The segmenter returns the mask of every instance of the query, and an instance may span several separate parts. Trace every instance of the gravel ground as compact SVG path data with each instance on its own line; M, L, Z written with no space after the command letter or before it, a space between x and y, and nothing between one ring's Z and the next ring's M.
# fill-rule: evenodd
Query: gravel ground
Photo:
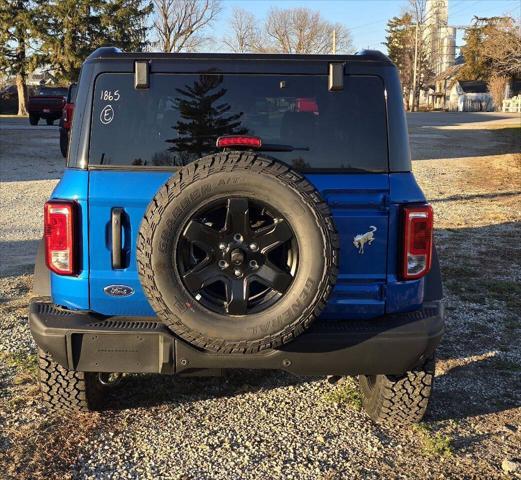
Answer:
M325 378L297 377L278 372L232 371L224 377L202 379L136 375L127 377L111 392L107 411L66 417L47 415L40 405L35 377L35 347L28 331L26 309L30 293L32 259L41 230L41 206L51 192L63 168L56 127L29 127L17 120L0 120L0 242L0 470L5 478L66 478L287 479L394 478L508 478L518 474L504 470L515 467L521 444L521 350L518 339L521 332L521 244L521 159L519 137L511 137L512 116L480 125L485 116L438 117L434 114L418 114L410 121L415 162L415 175L435 207L438 245L445 279L447 302L447 333L439 350L434 396L425 422L415 427L395 428L375 425L360 410L360 400L354 380L345 379L333 385ZM443 158L444 143L435 135L456 131L459 124L469 148L465 157L452 150ZM483 152L480 138L494 139L496 152Z

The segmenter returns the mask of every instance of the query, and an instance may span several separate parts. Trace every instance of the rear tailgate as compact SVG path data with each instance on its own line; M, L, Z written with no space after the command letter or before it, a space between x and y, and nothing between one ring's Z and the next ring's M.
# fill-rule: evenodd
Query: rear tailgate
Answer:
M44 96L35 96L29 98L28 109L32 112L42 112L47 113L54 112L58 112L62 110L65 104L64 97Z
M160 187L178 167L215 151L215 138L221 134L246 132L260 136L266 144L293 145L295 150L266 153L303 172L322 194L332 209L341 241L339 278L323 316L332 319L377 317L385 312L385 290L387 274L388 207L389 187L385 98L383 81L377 76L345 75L343 91L328 92L328 75L284 75L150 74L150 89L135 89L133 74L103 73L97 77L91 122L89 189L89 212L90 304L93 311L111 315L137 315L154 314L140 286L136 267L135 248L138 232L146 207ZM114 211L120 217L116 226L122 233L122 266L113 267L113 245ZM362 237L362 244L353 244L356 236Z

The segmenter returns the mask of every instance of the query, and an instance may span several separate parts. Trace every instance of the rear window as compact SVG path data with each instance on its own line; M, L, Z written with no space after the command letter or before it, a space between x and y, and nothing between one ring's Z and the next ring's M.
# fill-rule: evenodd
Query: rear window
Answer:
M89 158L91 165L120 166L183 166L205 155L216 152L215 142L219 136L233 134L248 134L261 137L263 144L292 146L294 151L272 152L268 154L301 171L323 171L342 170L382 172L388 171L386 115L383 83L380 78L373 76L345 76L343 91L328 91L328 76L260 75L225 75L210 73L196 75L166 74L151 74L149 89L134 89L134 75L105 73L97 77L94 95Z

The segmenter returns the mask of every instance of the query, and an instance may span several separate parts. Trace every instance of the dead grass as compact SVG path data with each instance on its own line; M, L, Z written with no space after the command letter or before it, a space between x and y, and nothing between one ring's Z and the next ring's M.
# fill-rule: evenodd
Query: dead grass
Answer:
M0 452L0 470L4 472L5 478L44 480L55 478L67 479L72 478L71 467L77 460L79 452L83 445L89 441L89 437L100 427L100 414L79 414L72 417L50 417L46 419L42 418L37 422L32 422L6 429L3 433L9 440L9 445L7 449Z
M100 424L100 414L80 414L72 416L54 415L40 408L35 414L34 406L40 402L37 380L37 355L20 352L12 353L0 352L0 362L9 369L14 370L0 397L0 410L6 418L2 423L0 438L0 478L15 478L19 480L46 480L52 478L72 479L71 467L77 460L79 452L98 429Z

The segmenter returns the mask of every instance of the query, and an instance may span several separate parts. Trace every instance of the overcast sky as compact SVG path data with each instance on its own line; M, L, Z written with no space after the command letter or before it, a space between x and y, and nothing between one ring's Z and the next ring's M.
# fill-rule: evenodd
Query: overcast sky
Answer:
M367 48L384 50L385 30L388 19L401 13L408 1L404 0L276 0L223 0L224 10L214 28L214 37L219 38L226 33L228 21L234 6L239 6L253 13L261 19L265 16L271 7L292 8L301 6L320 11L323 17L333 22L340 22L346 25L352 33L354 45L357 50ZM454 25L469 25L474 15L482 17L509 14L517 18L521 16L521 0L449 0L449 24ZM458 30L457 46L461 45L463 31Z

